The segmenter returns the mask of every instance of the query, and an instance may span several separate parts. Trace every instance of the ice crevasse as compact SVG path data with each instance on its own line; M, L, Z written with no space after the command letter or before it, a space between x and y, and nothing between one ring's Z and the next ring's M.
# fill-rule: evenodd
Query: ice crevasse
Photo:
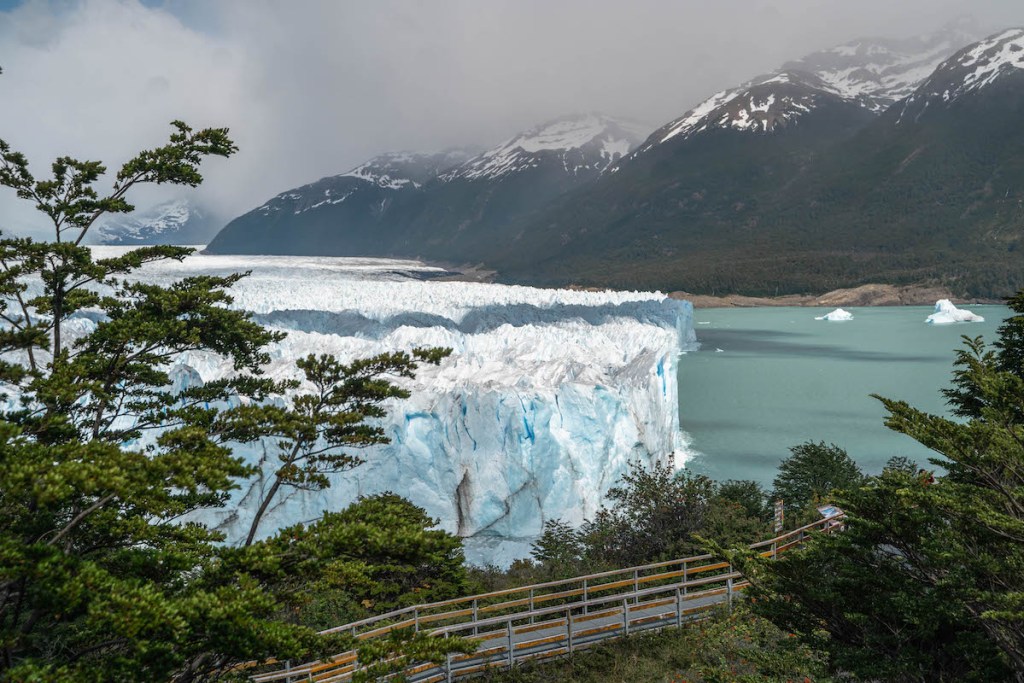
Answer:
M326 510L340 510L360 495L392 490L421 506L447 530L465 537L470 561L502 564L525 553L547 519L559 519L575 525L592 516L631 461L683 463L687 454L678 416L677 358L680 352L696 347L690 303L647 292L585 292L470 283L422 281L407 276L422 265L363 259L316 259L292 257L192 257L183 262L145 269L142 276L150 281L252 269L252 275L236 285L234 305L252 311L260 322L289 334L271 348L270 377L299 377L293 361L310 353L332 353L347 360L382 352L426 346L451 347L454 353L439 366L422 366L415 379L405 384L412 397L390 403L383 425L392 443L358 451L366 463L332 477L330 488L314 492L286 489L279 493L261 525L261 536L283 526L314 520ZM236 450L250 462L264 466L264 477L235 492L227 507L203 511L197 518L226 532L230 541L243 538L272 476L271 444L254 444ZM179 358L171 376L179 386L216 379L231 372L230 366L209 353L189 353Z

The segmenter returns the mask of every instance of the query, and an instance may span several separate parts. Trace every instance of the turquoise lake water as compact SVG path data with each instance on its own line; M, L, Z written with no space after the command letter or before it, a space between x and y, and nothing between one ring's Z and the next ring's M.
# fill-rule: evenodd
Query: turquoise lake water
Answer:
M995 341L997 328L1011 312L1004 306L963 306L985 317L985 322L934 326L924 323L932 307L847 308L855 317L849 322L830 322L813 320L833 309L799 308L698 309L693 317L701 350L683 355L679 363L680 420L694 454L686 467L716 479L754 479L770 486L779 462L789 454L788 448L808 440L832 442L843 447L867 472L878 472L891 455L906 455L923 464L930 452L909 438L886 429L883 423L885 409L870 393L907 401L914 406L940 415L948 412L939 390L949 386L955 350L961 346L961 335L983 335L988 342Z

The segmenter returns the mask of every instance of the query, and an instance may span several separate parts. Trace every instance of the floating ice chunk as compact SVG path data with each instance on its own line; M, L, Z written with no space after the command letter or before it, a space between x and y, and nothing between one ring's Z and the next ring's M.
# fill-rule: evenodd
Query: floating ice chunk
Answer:
M815 317L815 320L823 320L835 322L836 321L848 321L853 319L853 315L849 312L841 308L838 308L826 315Z
M984 322L984 318L970 311L957 308L949 299L943 299L936 302L935 307L935 312L926 319L926 323L935 324L947 324L965 322Z

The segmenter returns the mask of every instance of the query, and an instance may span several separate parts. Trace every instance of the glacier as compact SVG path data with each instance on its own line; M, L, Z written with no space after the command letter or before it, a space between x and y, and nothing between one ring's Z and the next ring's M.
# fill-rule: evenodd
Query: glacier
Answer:
M195 254L184 261L151 264L136 273L137 278L164 284L188 275L251 271L233 290L234 306L250 311L261 324L287 332L287 338L272 346L268 375L277 378L299 378L293 361L310 353L333 353L343 360L421 346L450 346L454 353L439 366L423 366L414 380L402 381L412 398L391 403L383 425L392 443L358 451L366 463L332 477L330 488L316 492L285 490L269 509L260 530L264 536L283 526L317 519L324 511L342 509L358 496L390 490L405 496L439 520L441 527L464 538L470 562L504 564L525 555L547 519L560 519L575 525L597 512L606 493L633 461L684 463L687 443L678 423L677 355L696 346L691 305L656 292L576 291L435 280L442 270L413 261L277 256L222 256ZM237 449L248 462L267 466L266 479L258 478L235 492L226 508L206 510L194 518L226 532L229 542L242 539L272 475L261 443ZM230 365L210 353L188 353L178 358L171 374L177 387L213 380L231 372ZM94 247L99 257L121 252L121 247Z

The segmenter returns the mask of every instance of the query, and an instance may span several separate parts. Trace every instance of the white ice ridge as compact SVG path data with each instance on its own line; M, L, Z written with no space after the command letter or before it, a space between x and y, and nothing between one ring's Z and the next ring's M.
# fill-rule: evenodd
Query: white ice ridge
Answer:
M926 318L926 322L932 324L946 324L968 322L984 322L984 318L970 311L963 309L958 309L949 299L943 299L936 302L935 307L935 312Z
M854 316L849 312L841 308L837 308L831 312L822 316L815 317L815 320L822 320L835 322L852 320Z
M271 507L262 533L344 507L358 495L392 490L425 508L446 529L469 538L470 557L476 562L508 562L508 543L535 537L549 518L577 524L596 513L604 495L634 459L646 464L674 457L677 465L687 457L678 417L677 356L696 345L690 304L650 292L588 292L466 283L418 281L400 274L417 270L415 263L364 259L197 256L144 269L140 277L152 282L167 282L186 275L254 271L236 286L235 305L253 311L262 323L289 332L285 340L273 346L270 377L297 377L294 360L309 353L332 353L345 359L425 345L451 347L454 354L438 367L425 366L408 386L413 397L392 403L384 426L393 443L364 452L367 463L332 479L332 487L322 492L291 492ZM261 502L263 482L236 493L228 507L199 516L237 541L247 529L252 512ZM209 381L231 372L229 367L211 355L195 353L181 358L174 373L177 382ZM251 462L263 464L264 450L260 445L239 451Z

